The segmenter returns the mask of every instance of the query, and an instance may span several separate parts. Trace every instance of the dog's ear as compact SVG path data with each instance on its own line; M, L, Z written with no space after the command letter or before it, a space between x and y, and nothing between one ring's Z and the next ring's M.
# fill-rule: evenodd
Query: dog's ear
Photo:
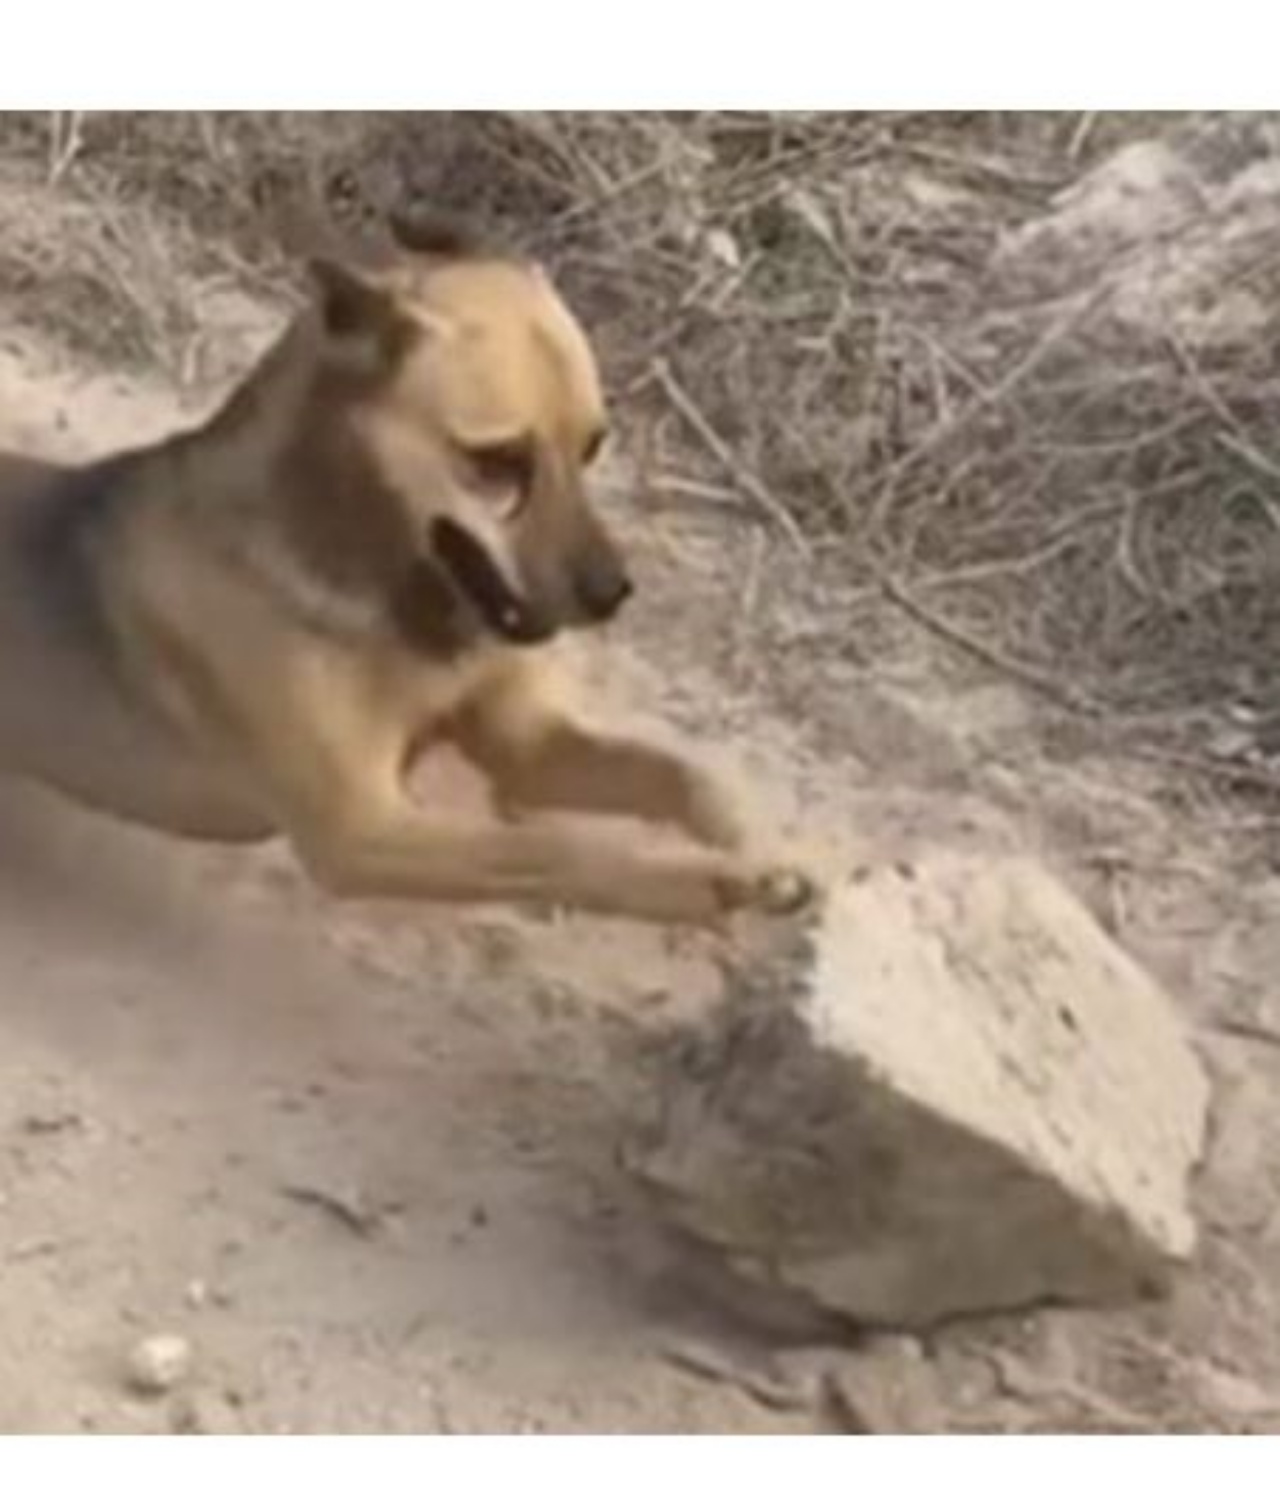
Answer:
M323 325L330 342L353 364L374 370L393 361L404 347L412 331L410 322L397 305L393 293L358 270L327 258L312 259L309 267L316 290Z

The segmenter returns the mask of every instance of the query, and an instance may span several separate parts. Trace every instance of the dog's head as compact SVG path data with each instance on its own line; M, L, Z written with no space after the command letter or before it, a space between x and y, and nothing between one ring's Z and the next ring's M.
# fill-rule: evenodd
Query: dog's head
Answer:
M586 472L605 438L606 416L597 368L585 334L540 268L484 252L439 225L399 222L396 234L404 254L388 269L368 270L328 261L314 264L321 342L321 372L329 375L325 417L344 423L343 449L356 454L369 489L361 499L395 509L367 516L395 534L420 595L440 600L443 585L479 626L510 644L535 644L565 628L597 624L612 618L632 590L624 562L586 491Z

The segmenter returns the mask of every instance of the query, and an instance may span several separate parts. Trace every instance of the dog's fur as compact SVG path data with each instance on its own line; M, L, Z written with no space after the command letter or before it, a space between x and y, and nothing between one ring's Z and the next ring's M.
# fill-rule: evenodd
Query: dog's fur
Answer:
M0 770L33 777L92 806L175 834L246 843L283 832L316 880L340 894L549 902L644 918L707 921L736 908L787 910L808 894L804 878L750 861L733 806L715 777L671 751L587 727L559 694L561 633L608 620L631 588L620 553L584 492L584 470L604 435L605 411L593 356L581 330L540 270L421 224L400 224L395 259L376 268L317 262L311 303L208 423L160 443L77 468L0 456ZM447 739L488 777L499 813L493 822L435 818L410 799L406 778L421 750ZM541 809L629 815L680 826L697 846L627 845L556 817L530 820Z

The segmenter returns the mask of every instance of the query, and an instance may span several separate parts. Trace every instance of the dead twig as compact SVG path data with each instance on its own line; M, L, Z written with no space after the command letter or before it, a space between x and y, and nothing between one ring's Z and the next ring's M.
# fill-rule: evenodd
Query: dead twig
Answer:
M938 615L915 597L892 575L881 573L878 577L879 587L888 599L924 629L987 666L1015 680L1053 702L1072 711L1094 717L1102 716L1105 711L1100 703L1081 694L1029 664L1005 654Z
M654 477L637 490L643 500L659 503L665 498L678 501L682 499L712 508L724 515L742 514L742 501L736 490L672 473L663 473Z
M287 1183L280 1186L280 1192L286 1197L301 1204L313 1207L334 1219L350 1232L362 1239L369 1239L383 1228L385 1214L357 1197L348 1197L318 1186L295 1183Z
M1272 794L1280 794L1280 772L1241 762L1224 760L1208 755L1151 744L1136 744L1128 746L1128 753L1134 757L1192 773L1204 775L1238 785L1246 786Z
M1110 291L1110 286L1104 283L1089 291L1072 297L1065 308L1024 354L998 381L979 392L950 420L937 423L894 464L882 478L879 491L872 503L870 520L873 528L879 527L904 475L972 425L979 418L1005 403L1023 382L1030 377L1051 353L1095 310Z
M655 358L653 364L654 379L678 414L722 465L742 492L755 506L759 514L781 530L804 557L811 557L811 547L794 517L743 464L709 422L692 398L678 381L664 358Z
M1067 184L1069 178L1064 174L1052 174L1020 170L1013 162L974 153L961 153L928 144L909 144L906 151L918 159L949 168L964 174L976 175L994 183L1017 190L1054 191Z
M54 111L51 117L49 160L47 179L50 186L57 186L81 151L83 143L83 113L79 111Z
M747 657L760 594L765 554L766 535L758 528L754 533L739 605L734 619L731 649L732 663L735 672L741 671Z
M1077 162L1082 154L1098 118L1097 111L1087 111L1082 113L1074 129L1067 148L1067 157L1073 164Z
M932 571L921 575L913 587L935 590L988 584L995 580L1021 576L1048 565L1087 537L1090 529L1116 517L1117 511L1111 503L1081 514L1042 545L1020 554L954 569Z

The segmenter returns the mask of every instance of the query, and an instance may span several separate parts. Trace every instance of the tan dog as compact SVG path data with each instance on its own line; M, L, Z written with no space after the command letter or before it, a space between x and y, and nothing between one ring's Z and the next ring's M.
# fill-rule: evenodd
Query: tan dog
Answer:
M645 918L708 921L739 907L786 912L809 896L805 879L748 861L734 809L706 770L653 745L594 731L571 712L558 691L560 633L609 620L631 591L621 556L584 493L584 473L606 432L595 362L583 333L539 269L474 249L447 230L401 223L396 261L375 271L318 263L313 302L208 423L158 444L77 469L0 457L0 769L33 777L97 808L177 834L236 842L284 833L314 878L339 894L554 903ZM485 773L507 821L436 819L409 797L406 778L421 750L447 739ZM624 845L559 818L530 821L537 809L620 814L678 825L701 846Z

